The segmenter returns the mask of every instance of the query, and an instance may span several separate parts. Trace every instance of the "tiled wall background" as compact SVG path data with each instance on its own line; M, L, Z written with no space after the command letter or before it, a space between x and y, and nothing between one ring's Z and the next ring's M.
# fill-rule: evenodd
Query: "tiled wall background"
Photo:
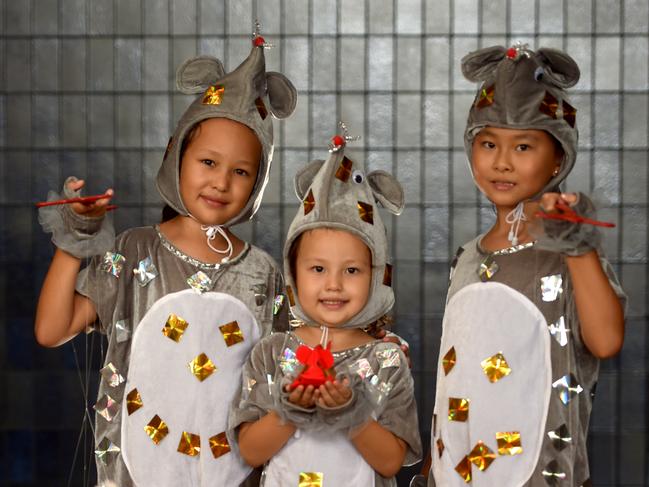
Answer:
M253 18L262 19L265 38L278 46L267 53L268 67L288 74L301 94L296 114L278 126L277 152L264 204L253 223L242 226L240 233L279 258L283 236L296 208L291 176L310 159L325 156L326 144L340 118L347 121L353 132L363 136L356 158L364 157L369 168L384 168L396 174L406 188L407 208L401 216L388 221L396 264L397 331L410 341L423 436L428 436L434 393L434 380L449 259L459 245L487 227L493 218L488 203L477 194L467 171L461 136L474 87L461 77L459 59L478 47L519 41L565 49L581 64L582 78L574 91L582 144L568 188L602 194L608 202L600 216L617 221L619 227L606 233L606 248L630 297L625 347L620 356L603 364L591 425L590 447L594 486L649 485L647 369L647 194L649 2L642 0L257 0L2 0L0 10L0 266L0 485L92 485L91 437L81 431L87 387L91 406L102 347L98 337L84 336L54 351L38 348L31 332L35 302L52 249L37 223L33 205L70 174L88 178L92 192L114 186L120 208L114 215L119 229L159 221L160 203L153 182L170 131L190 99L173 91L175 67L188 57L202 52L220 57L230 70L247 55Z

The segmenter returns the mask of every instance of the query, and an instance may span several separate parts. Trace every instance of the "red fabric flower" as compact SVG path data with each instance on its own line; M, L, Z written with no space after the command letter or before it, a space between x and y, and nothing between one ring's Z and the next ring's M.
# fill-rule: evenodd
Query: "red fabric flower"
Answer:
M316 389L326 382L333 382L335 378L335 372L333 368L334 363L334 359L330 349L331 343L329 343L325 349L320 344L313 348L303 345L299 346L296 352L296 356L299 362L305 365L304 369L293 382L289 388L292 390L301 385L305 387L311 385Z

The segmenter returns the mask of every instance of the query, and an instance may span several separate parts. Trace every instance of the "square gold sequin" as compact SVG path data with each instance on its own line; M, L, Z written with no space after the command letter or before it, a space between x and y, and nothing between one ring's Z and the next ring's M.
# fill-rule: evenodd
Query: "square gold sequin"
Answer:
M563 114L563 119L569 124L571 128L575 128L576 118L577 109L571 105L565 101L562 102Z
M219 327L219 329L223 336L225 342L228 347L232 346L236 344L244 341L243 333L239 326L237 321L233 321Z
M373 224L373 205L359 201L357 203L360 219L370 224Z
M483 87L480 92L477 103L477 108L484 108L493 104L495 95L495 84L485 88Z
M478 441L478 442L468 456L470 462L474 464L480 471L486 470L495 459L496 457L495 453L486 445L482 441Z
M183 431L181 437L177 450L179 452L185 454L189 456L198 456L200 453L200 436L195 434L190 433Z
M226 454L231 451L231 449L228 441L225 432L223 432L209 438L209 442L210 448L215 459L220 457Z
M170 314L162 330L163 334L175 342L179 342L184 332L188 326L188 322L174 314Z
M127 409L128 415L130 415L142 407L143 403L139 391L135 388L129 392L126 397L127 403Z
M221 105L225 89L222 85L215 85L209 87L206 91L202 100L202 103L208 105Z
M301 472L299 475L299 480L298 487L323 487L323 480L324 474L320 472Z
M461 476L465 483L470 483L472 479L472 472L471 463L469 460L468 456L465 456L455 467L456 472Z
M352 173L353 162L345 156L342 160L340 165L337 170L335 174L336 178L343 182L347 182Z
M199 381L203 381L213 373L216 369L216 367L213 363L207 356L205 353L201 353L191 361L188 365L191 372Z
M312 189L309 189L309 191L306 198L305 198L303 202L304 210L304 215L307 215L314 209L315 205L315 200Z
M546 115L554 119L558 118L557 117L557 111L559 104L557 98L547 91L539 107L539 110Z
M156 445L160 443L168 434L169 432L168 428L165 422L156 414L151 420L144 428L145 432L152 440Z
M449 397L449 406L448 417L449 421L453 421L464 422L468 419L469 411L469 399L463 398L455 398Z
M521 442L520 432L516 431L510 432L496 432L496 438L498 449L498 455L514 455L523 453Z
M453 368L456 362L456 352L453 345L447 352L442 359L442 364L445 375L448 375Z
M494 383L511 373L511 369L508 364L503 354L500 352L490 357L489 357L481 362L481 366L490 383Z

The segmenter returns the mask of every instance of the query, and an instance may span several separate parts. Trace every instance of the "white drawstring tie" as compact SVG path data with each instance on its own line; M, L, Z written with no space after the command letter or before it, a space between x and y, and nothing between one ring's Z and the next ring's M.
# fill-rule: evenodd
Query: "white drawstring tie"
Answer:
M222 226L218 225L204 225L202 223L200 229L206 233L207 244L212 251L222 255L227 254L221 261L223 263L227 263L232 256L233 252L233 245L226 232ZM227 247L224 249L218 249L213 246L212 241L215 240L217 235L221 235L227 243ZM189 213L187 215L197 222L200 223L194 216Z
M524 203L522 200L511 212L507 214L506 218L506 222L510 224L511 226L508 236L508 239L512 244L514 246L518 245L518 235L522 221L527 221L527 218L524 212Z

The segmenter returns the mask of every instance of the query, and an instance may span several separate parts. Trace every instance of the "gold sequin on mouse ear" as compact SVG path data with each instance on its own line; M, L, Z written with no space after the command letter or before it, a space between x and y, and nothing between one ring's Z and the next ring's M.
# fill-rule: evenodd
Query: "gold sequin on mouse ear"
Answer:
M219 105L222 103L223 97L225 90L224 86L220 85L215 85L209 87L206 91L201 102L206 105Z
M342 160L340 165L337 170L335 174L336 178L343 182L347 182L351 175L353 164L353 162L345 156Z
M198 456L200 453L200 436L195 434L183 431L181 435L180 441L177 450L179 452L189 456Z
M495 95L495 85L491 85L488 87L483 87L480 91L477 102L476 104L477 108L484 108L489 106L494 103Z
M231 451L231 447L230 446L225 431L218 434L209 438L209 444L214 458L216 459L222 456Z
M373 209L372 205L364 202L358 201L357 204L360 218L367 223L373 224Z
M577 109L568 103L564 100L562 103L563 115L563 119L569 124L571 128L575 128Z
M303 202L304 210L304 215L307 215L314 209L315 205L315 200L312 189L309 189L309 191L306 197Z
M262 120L266 119L268 115L268 112L265 106L264 102L262 98L258 97L255 101L255 105Z
M299 476L298 487L323 487L324 474L320 472L300 472Z
M151 420L144 428L146 433L156 445L158 444L168 435L169 431L167 424L156 414Z
M539 110L546 115L554 119L557 119L557 111L559 107L559 103L556 97L555 97L550 93L546 91L545 95L539 107Z

